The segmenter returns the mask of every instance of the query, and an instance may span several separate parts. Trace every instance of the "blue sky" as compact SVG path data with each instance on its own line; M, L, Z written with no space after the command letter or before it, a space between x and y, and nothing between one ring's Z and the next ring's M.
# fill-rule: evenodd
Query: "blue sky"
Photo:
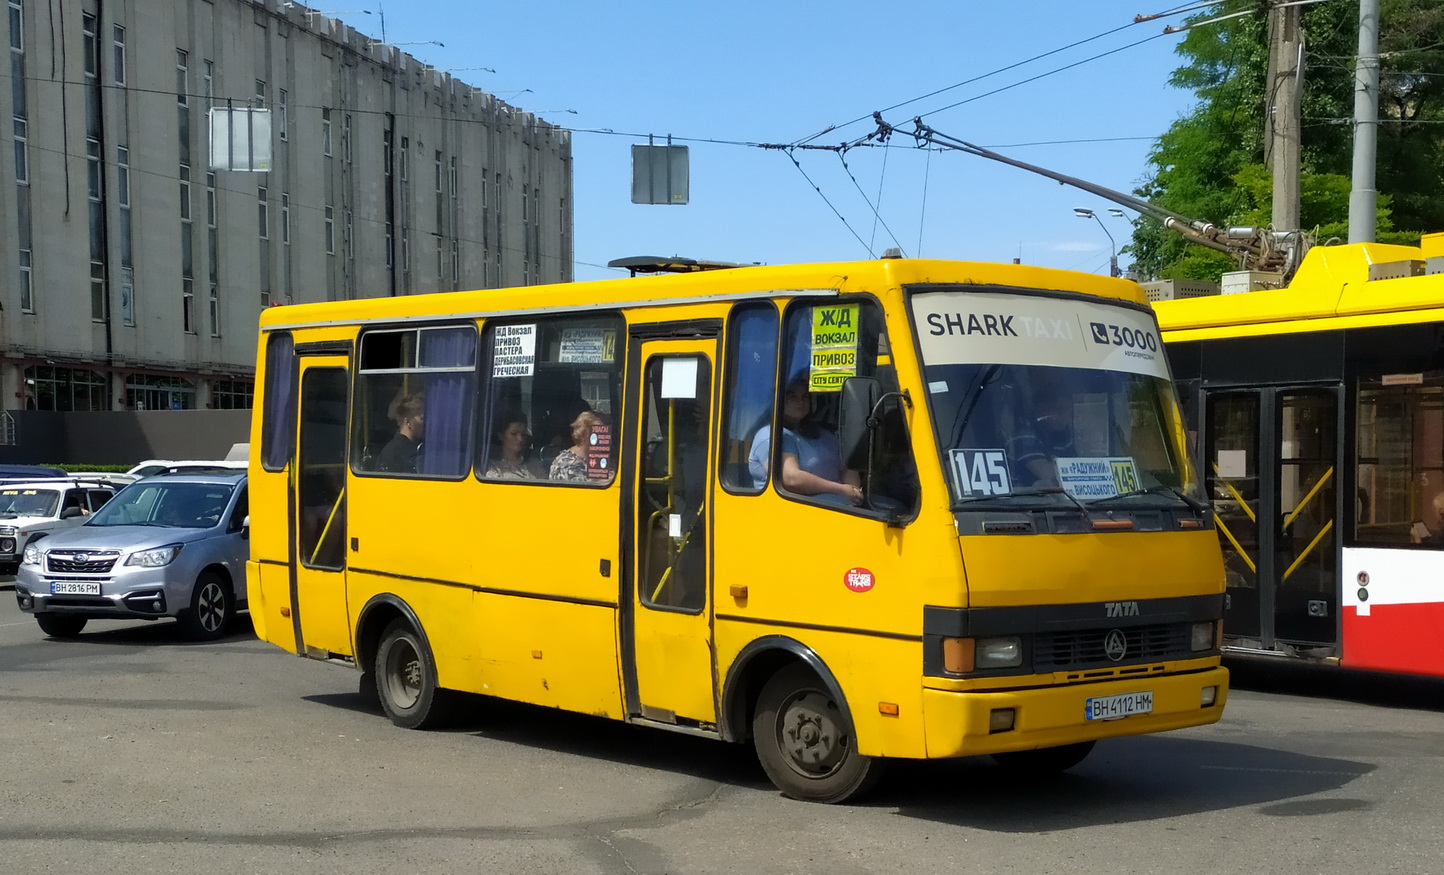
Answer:
M772 264L866 258L898 245L907 255L1024 263L1106 273L1110 232L1121 249L1131 230L1127 220L1107 216L1109 202L1015 168L966 154L917 150L910 135L895 134L892 148L855 148L846 154L846 169L835 152L814 151L785 153L732 143L795 143L836 125L813 143L835 145L862 137L875 127L870 120L841 126L877 111L904 132L917 114L937 131L1125 192L1145 178L1151 142L1193 104L1192 94L1167 86L1182 35L1161 35L1178 17L1132 25L1134 15L1164 12L1174 6L1107 0L816 2L690 2L543 0L505 4L458 0L343 0L335 15L364 33L394 42L442 42L402 47L421 60L573 131L576 280L619 276L604 264L623 255L660 255ZM650 135L690 147L691 199L686 207L630 204L630 147ZM900 107L912 100L1092 37L1099 39ZM1074 207L1095 208L1105 224L1074 216Z

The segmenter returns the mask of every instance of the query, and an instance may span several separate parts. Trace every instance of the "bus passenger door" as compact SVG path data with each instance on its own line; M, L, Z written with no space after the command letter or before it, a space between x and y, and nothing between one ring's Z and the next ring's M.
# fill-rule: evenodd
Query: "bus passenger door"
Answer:
M345 582L346 500L349 373L345 356L301 358L297 452L294 468L294 510L291 527L294 621L297 631L299 653L319 658L352 652Z
M624 604L623 629L624 675L629 713L650 720L683 725L716 722L710 616L711 465L707 461L711 444L713 340L634 340L631 361L642 365L632 370L628 414L636 418L628 430L632 444L627 451L627 496L631 506L627 539L629 592Z
M1337 641L1339 620L1338 533L1335 518L1340 445L1338 438L1339 394L1335 387L1289 387L1277 388L1213 390L1207 394L1205 472L1225 559L1228 599L1224 633L1233 645L1274 651L1281 645L1308 648L1332 648Z

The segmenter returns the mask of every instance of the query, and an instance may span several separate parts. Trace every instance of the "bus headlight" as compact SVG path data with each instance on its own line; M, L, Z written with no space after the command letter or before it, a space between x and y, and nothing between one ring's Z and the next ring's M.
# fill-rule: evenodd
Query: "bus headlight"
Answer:
M990 638L946 638L942 640L944 670L952 674L965 674L984 669L1014 668L1022 665L1022 644L1020 636L1001 636Z
M975 650L975 662L978 669L1012 668L1022 666L1022 642L1020 636L1000 636L1000 637L976 639Z
M1216 625L1215 621L1193 623L1191 630L1191 650L1195 652L1209 650L1215 646L1215 633Z

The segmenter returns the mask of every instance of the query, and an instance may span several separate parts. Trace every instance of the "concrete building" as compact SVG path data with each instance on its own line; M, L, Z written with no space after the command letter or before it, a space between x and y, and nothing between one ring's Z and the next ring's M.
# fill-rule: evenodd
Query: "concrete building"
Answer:
M0 90L0 114L11 118L0 139L0 409L77 411L251 407L258 313L264 306L570 280L573 267L570 134L309 8L271 0L5 0L10 75ZM271 157L265 172L210 169L209 109L269 109Z

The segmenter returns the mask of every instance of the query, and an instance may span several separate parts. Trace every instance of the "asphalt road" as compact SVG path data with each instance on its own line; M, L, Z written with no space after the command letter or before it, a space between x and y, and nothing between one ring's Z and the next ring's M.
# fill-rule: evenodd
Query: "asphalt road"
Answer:
M247 625L224 641L202 646L181 641L173 623L93 623L77 641L46 640L5 586L0 598L0 872L526 872L585 873L1146 872L1433 873L1444 869L1444 683L1235 664L1237 686L1220 725L1103 744L1074 772L1041 782L1020 783L986 759L895 763L876 792L858 805L822 806L788 801L771 788L749 749L533 707L476 699L452 730L421 733L394 728L358 692L355 671L295 658L253 638Z

